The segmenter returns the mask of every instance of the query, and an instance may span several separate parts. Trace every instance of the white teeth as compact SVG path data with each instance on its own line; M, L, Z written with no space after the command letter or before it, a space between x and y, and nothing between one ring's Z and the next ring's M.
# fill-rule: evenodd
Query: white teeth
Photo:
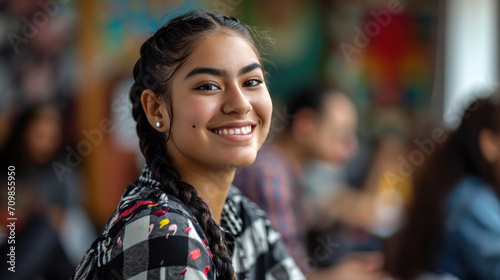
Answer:
M247 126L245 126L240 128L228 129L215 129L212 131L216 134L223 135L243 135L251 133L252 129L251 125Z
M241 129L243 134L247 134L251 132L251 126L247 126L245 127L244 127Z

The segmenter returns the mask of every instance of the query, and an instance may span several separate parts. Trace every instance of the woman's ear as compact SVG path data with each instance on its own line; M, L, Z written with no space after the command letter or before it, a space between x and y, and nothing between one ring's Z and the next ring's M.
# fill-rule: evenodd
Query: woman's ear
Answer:
M491 164L492 164L498 161L500 154L500 140L498 136L492 131L487 129L483 129L479 134L478 143L479 141L479 147L483 157Z
M153 91L149 89L145 89L141 95L141 101L143 109L150 125L160 132L167 132L169 128L170 124L170 117L167 110L165 102L160 98Z

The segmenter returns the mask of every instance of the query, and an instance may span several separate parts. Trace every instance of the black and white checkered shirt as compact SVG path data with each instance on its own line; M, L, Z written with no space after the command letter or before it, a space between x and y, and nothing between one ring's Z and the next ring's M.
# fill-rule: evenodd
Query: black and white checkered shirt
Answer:
M215 268L205 234L190 210L175 197L164 193L159 187L160 185L152 176L150 169L145 165L139 179L128 186L117 209L105 227L101 236L91 245L77 269L74 279L216 279ZM232 255L232 259L237 279L304 279L302 273L287 252L280 236L271 226L264 212L232 186L223 209L221 226L225 233L225 243Z

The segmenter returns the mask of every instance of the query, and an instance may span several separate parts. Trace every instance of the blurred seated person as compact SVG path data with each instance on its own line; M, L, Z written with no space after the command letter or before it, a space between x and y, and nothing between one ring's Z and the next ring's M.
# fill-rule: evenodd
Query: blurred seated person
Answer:
M436 143L436 150L425 159L424 165L415 170L413 200L403 227L389 242L387 248L387 270L397 279L416 279L424 274L443 274L460 279L494 280L500 278L500 94L498 90L487 98L475 100L464 112L460 125L456 130L444 135L442 144Z
M302 167L307 161L314 159L340 163L347 161L355 151L357 143L355 136L357 121L355 109L351 101L342 93L325 86L314 86L300 92L292 98L286 108L287 114L292 118L287 118L283 124L285 128L283 132L274 139L263 146L257 155L256 161L250 166L238 169L233 184L238 187L247 196L265 210L272 224L282 235L288 250L297 263L305 273L311 272L311 259L307 253L307 232L312 225L318 222L314 221L315 213L307 213L312 206L306 204L304 178ZM353 279L378 279L380 275L377 270L382 262L378 256L361 255L346 259L343 265L321 271L317 270L309 274L309 279L342 279L347 275Z
M377 252L383 250L383 240L392 234L399 227L404 205L410 195L411 185L410 178L400 181L390 180L392 174L398 174L399 159L407 154L404 135L392 129L379 135L377 139L369 141L360 135L358 149L355 156L346 165L330 164L323 162L314 162L307 164L305 170L307 190L315 192L306 197L316 204L309 207L314 210L316 223L308 233L308 246L309 254L314 257L315 263L318 267L327 267L338 262L345 256L354 252ZM337 243L335 250L322 248L323 244Z
M2 184L7 187L7 170L10 165L14 168L16 189L15 188L16 246L16 273L12 273L6 269L0 272L0 279L37 279L41 277L48 279L68 279L76 266L75 258L81 258L87 245L95 234L89 222L81 219L80 197L78 180L75 175L78 171L69 172L59 179L53 167L54 161L65 163L62 148L64 141L64 131L63 116L59 107L51 103L43 103L33 105L23 110L16 116L5 144L0 151L0 167L5 171L0 177ZM0 252L7 252L10 245L0 238ZM3 209L8 209L2 203L7 203L7 191L0 194ZM3 221L7 221L7 210L0 216ZM9 277L5 278L4 271Z

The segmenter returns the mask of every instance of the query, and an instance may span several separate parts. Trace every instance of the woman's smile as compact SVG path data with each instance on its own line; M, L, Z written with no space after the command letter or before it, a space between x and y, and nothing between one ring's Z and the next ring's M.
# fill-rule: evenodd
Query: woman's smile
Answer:
M255 122L250 122L232 122L223 124L218 126L214 128L210 128L209 130L218 137L229 141L242 142L252 139L254 129L256 126Z

